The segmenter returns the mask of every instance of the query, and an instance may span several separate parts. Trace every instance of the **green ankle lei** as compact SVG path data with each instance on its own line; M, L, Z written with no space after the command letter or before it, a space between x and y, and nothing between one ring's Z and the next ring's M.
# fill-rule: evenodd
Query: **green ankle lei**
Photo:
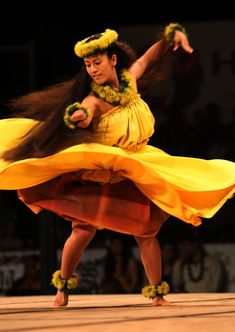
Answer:
M152 298L158 297L163 298L163 296L169 293L169 284L165 281L161 281L159 284L155 285L149 285L142 288L142 295L148 298L154 299Z
M61 270L58 270L54 272L52 276L51 284L61 292L64 292L65 294L69 294L69 292L72 288L73 289L77 288L78 284L78 275L75 273L73 273L71 277L67 279L62 278L61 274Z
M126 105L130 100L137 92L133 77L131 75L126 69L123 69L120 73L120 79L119 77L120 85L120 89L118 90L113 89L111 86L107 84L101 85L98 84L94 81L91 82L91 89L95 96L96 96L110 104L117 106L122 105Z

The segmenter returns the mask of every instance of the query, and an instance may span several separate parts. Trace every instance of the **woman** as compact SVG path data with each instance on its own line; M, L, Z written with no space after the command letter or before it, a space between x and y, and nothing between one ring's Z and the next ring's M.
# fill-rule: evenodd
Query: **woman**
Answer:
M18 189L19 197L36 213L43 209L48 209L72 221L72 231L63 248L61 270L53 275L53 283L58 289L54 304L59 307L67 305L69 289L75 287L77 280L74 274L82 253L94 236L97 228L106 228L120 232L134 235L140 249L141 257L151 287L143 288L143 294L152 299L154 305L169 305L164 296L168 291L168 285L161 280L161 255L159 246L155 237L164 221L171 214L184 221L196 225L200 224L200 217L211 217L235 191L235 163L223 160L208 161L182 157L173 157L158 149L147 145L148 140L153 133L154 119L150 110L137 91L137 85L142 90L156 79L156 73L160 73L160 65L169 50L175 50L181 45L184 50L190 54L193 50L189 44L184 27L174 22L165 28L163 38L153 45L137 61L132 50L125 44L120 42L116 31L108 29L103 33L89 37L77 43L75 47L75 54L83 60L84 65L75 79L49 89L23 97L13 103L13 107L25 109L20 119L3 120L0 128L8 134L1 142L3 151L0 178L0 189Z

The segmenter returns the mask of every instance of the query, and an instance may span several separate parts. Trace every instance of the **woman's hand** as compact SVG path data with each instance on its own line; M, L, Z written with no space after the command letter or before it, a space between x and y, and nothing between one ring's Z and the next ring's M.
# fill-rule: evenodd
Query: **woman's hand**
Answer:
M76 122L77 122L77 127L82 128L87 128L89 124L90 123L92 118L88 113L81 109L78 109L73 113L71 117L71 121Z
M176 51L179 47L180 45L184 50L185 51L189 53L191 53L193 52L193 48L190 45L187 36L182 32L178 30L176 30L174 34L173 43L174 41L174 46L173 51Z
M75 122L85 120L87 117L87 115L83 110L79 109L73 113L71 117L71 121Z

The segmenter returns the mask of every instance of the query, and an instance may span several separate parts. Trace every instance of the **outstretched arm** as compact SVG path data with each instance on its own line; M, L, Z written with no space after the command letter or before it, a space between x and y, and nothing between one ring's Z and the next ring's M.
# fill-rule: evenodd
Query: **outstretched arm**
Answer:
M175 30L170 30L170 33L168 32L169 28L167 27L171 27L175 23L171 23L170 25L165 28L164 36L165 37L160 40L154 44L132 65L129 71L136 79L137 80L142 76L146 68L156 55L165 39L167 40L168 44L165 48L165 52L169 48L172 43L173 45L173 51L175 51L181 46L186 52L191 53L193 52L193 48L190 45L188 39L187 34L177 29L177 26L181 27L180 25L176 24L175 25Z
M93 118L96 107L96 100L94 96L90 95L83 99L82 103L77 102L68 106L66 109L64 117L64 121L66 125L72 129L74 129L78 127L80 128L84 128L88 127Z

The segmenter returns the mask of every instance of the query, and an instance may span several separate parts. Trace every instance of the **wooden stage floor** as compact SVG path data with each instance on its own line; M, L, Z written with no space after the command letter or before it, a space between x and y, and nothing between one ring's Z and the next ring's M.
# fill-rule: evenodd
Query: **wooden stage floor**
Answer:
M68 307L58 309L53 307L52 303L54 296L49 295L21 297L0 297L0 331L3 332L72 332L70 331L82 332L86 331L93 332L134 332L138 331L149 332L155 331L172 332L202 332L206 331L221 332L235 332L235 293L209 293L205 294L170 294L166 297L171 302L171 306L165 307L153 307L150 300L144 298L141 294L127 295L71 295Z

